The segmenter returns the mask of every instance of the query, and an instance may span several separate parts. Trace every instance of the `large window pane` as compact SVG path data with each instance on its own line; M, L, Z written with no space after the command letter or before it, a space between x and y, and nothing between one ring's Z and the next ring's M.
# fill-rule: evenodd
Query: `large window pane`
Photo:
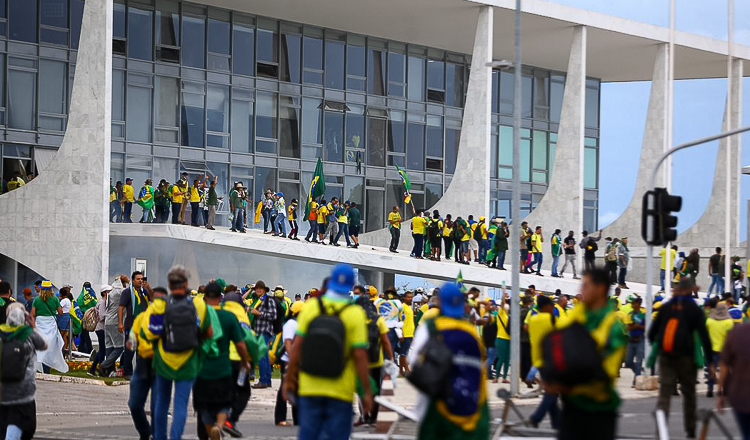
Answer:
M233 95L231 114L232 121L231 136L232 152L252 153L253 121L254 114L253 109L252 92L234 88Z
M221 163L207 162L206 166L209 172L210 177L217 176L217 184L216 189L217 195L228 195L229 165L225 163Z
M125 117L124 110L124 99L125 93L124 89L125 79L125 72L121 70L113 70L112 77L112 121L124 121Z
M365 91L366 83L365 76L366 78L365 47L363 46L355 45L350 42L347 47L347 68L347 89L354 90Z
M204 147L204 115L205 85L201 83L183 82L183 97L182 110L181 133L181 144L185 146L198 147Z
M277 185L277 170L272 168L256 167L255 172L253 197L253 201L259 201L263 198L264 191L268 189L275 190Z
M533 134L533 168L539 170L547 170L547 133L543 131L537 131L535 130Z
M427 156L443 158L443 124L442 117L438 116L428 116L427 121Z
M208 50L213 53L229 55L230 35L230 24L226 21L214 18L209 18L208 23L209 38L208 39Z
M326 87L337 89L344 89L344 50L345 46L343 41L338 41L326 40L325 63L325 75Z
M445 131L445 172L452 175L455 171L460 139L460 130L448 128Z
M207 130L207 146L218 148L229 148L229 137L219 135L219 133L229 134L229 87L221 85L209 85L207 90L206 111L207 120L206 124Z
M549 116L549 108L550 104L548 91L549 87L549 72L537 69L534 70L534 118L537 119L547 120Z
M183 30L182 61L184 65L192 67L205 68L205 33L206 29L205 18L183 15Z
M68 28L68 0L40 0L40 22L43 26L40 31L40 37L42 42L47 42L55 44L68 45L67 32L63 30L53 29L48 28L46 26L58 28Z
M368 142L367 149L368 165L384 167L385 165L385 152L386 134L387 120L380 118L368 118Z
M180 28L180 18L178 5L174 2L158 2L157 5L155 27L156 25L156 45L179 46L180 42L179 34Z
M425 126L421 124L408 123L407 136L408 140L407 149L407 168L414 170L423 170L424 168L425 151L424 147L425 137Z
M129 84L127 90L127 117L126 121L127 139L132 141L151 142L152 136L152 103L151 101L152 89L140 86Z
M67 77L66 72L66 63L61 61L41 60L39 66L39 73L40 77L39 86L39 111L44 113L63 114L66 112L66 99L67 95L65 86Z
M279 141L279 149L280 155L284 157L299 158L300 154L299 116L299 102L300 98L295 97L281 96L280 118L279 121L280 126Z
M365 209L362 216L365 221L364 230L368 232L377 230L385 227L385 215L384 200L385 192L381 190L374 190L368 189L366 192L367 196Z
M555 122L559 122L560 120L564 91L565 77L561 75L552 75L550 87L550 121Z
M266 63L278 63L278 33L274 31L266 29L257 29L258 39L258 61Z
M302 141L307 144L322 144L322 111L320 107L322 103L321 100L309 98L303 98L303 102L302 109L303 113L302 118Z
M281 80L293 83L300 83L300 75L301 37L298 35L291 35L283 34L281 44L281 60L280 62Z
M79 45L80 34L83 14L84 4L83 0L70 0L70 47L73 49L78 49Z
M153 175L155 179L165 179L169 182L175 182L178 177L178 160L176 159L159 157L153 157ZM154 186L158 185L158 180L154 182Z
M407 214L404 209L405 205L403 196L405 191L401 181L392 180L388 180L386 184L386 192L385 197L386 209L387 213L392 211L393 206L398 206L402 217L405 218L411 218L411 208Z
M177 78L165 77L157 76L155 86L156 86L155 97L155 121L157 126L164 127L177 127L179 122L179 83Z
M428 88L438 90L445 90L445 63L441 61L429 59L427 63L427 84Z
M531 180L530 178L531 156L531 140L526 138L522 138L520 144L520 167L521 165L520 174L520 179L527 182ZM529 131L527 130L521 130L524 131Z
M424 96L425 88L424 84L425 68L425 61L426 60L414 57L409 57L408 72L408 100L424 101Z
M325 135L324 137L325 153L324 160L334 162L343 162L343 142L344 120L344 113L326 111L324 118Z
M462 65L448 62L446 65L446 105L457 107L463 107L464 85L464 66Z
M323 44L322 39L306 36L304 39L304 46L303 63L304 69L303 82L311 84L323 84Z
M346 176L344 180L344 184L343 201L349 201L354 202L360 205L364 202L364 178L360 177ZM359 208L361 211L361 206Z
M255 70L254 61L254 30L248 25L235 22L233 36L233 58L232 56L233 72L236 74L246 75L250 76L254 75Z
M35 119L36 107L35 109L36 97L36 73L24 71L8 70L8 127L13 128L31 130L36 129Z
M133 58L150 61L153 59L153 43L152 39L153 27L153 11L130 6L128 9L128 57Z
M385 52L380 50L374 50L370 49L368 53L368 75L367 79L368 83L368 93L376 95L385 95L385 69L386 65L385 56Z
M346 113L346 147L359 149L364 148L364 121L363 108L360 106L350 105L351 110Z
M388 151L396 153L405 153L405 134L406 130L405 121L405 116L404 112L390 111L389 128L389 136Z
M114 2L113 9L113 38L120 39L126 39L126 8L124 4L124 0L120 0L123 2Z
M585 96L585 126L589 128L598 128L599 124L599 93L598 84L593 80L587 80L587 84ZM589 84L594 83L594 88Z
M256 139L256 151L266 153L276 153L277 125L277 104L278 98L276 93L262 92L258 92L256 99L256 137L261 139Z
M593 148L584 148L584 188L589 189L596 189L598 186L598 173L597 150Z
M527 118L532 118L533 86L533 77L529 74L524 73L522 76L522 117Z
M390 52L388 54L388 94L392 96L404 96L405 94L404 86L406 69L406 56L400 53Z
M500 113L509 115L513 113L514 97L515 86L514 85L515 77L514 73L503 71L500 74L500 106L499 111Z
M9 0L9 12L8 16L9 28L9 39L14 40L37 43L37 2L28 0Z
M498 163L501 165L512 166L513 138L513 128L508 126L500 126L500 141L498 159Z

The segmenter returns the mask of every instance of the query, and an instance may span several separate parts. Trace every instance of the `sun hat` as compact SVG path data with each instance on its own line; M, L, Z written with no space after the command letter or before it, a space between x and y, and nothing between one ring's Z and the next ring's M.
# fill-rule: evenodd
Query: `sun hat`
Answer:
M40 284L41 289L51 289L53 286L50 280L45 280L43 282L42 280L41 286Z
M112 290L113 288L111 285L105 284L101 286L100 293L108 292Z
M265 285L264 281L260 280L258 280L254 285L253 289L255 290L256 289L261 288L268 292L270 291L269 287Z

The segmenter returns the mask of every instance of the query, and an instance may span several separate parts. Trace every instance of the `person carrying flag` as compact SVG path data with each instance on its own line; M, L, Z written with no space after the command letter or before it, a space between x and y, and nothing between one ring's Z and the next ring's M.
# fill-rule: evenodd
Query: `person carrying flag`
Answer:
M137 204L143 208L143 214L140 223L149 223L153 221L154 213L153 206L154 208L154 189L152 185L152 178L145 179L144 186L140 189L139 195L136 201Z
M90 309L97 305L97 298L95 292L91 287L91 283L87 281L83 285L80 293L76 300L77 305L82 315L82 316ZM89 331L81 331L80 336L79 351L86 353L93 351L93 346L91 341Z

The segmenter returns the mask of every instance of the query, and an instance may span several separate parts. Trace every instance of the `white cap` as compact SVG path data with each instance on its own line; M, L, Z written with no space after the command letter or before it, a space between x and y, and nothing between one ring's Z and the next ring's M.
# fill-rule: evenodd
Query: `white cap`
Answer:
M114 289L113 288L111 285L109 285L106 284L101 286L100 293L108 292Z

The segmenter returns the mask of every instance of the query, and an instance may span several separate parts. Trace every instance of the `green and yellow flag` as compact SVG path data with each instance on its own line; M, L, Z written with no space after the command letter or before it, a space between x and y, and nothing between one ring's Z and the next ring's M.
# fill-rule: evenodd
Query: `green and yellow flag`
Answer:
M315 172L315 173L309 188L305 212L305 219L309 218L310 209L312 202L325 194L326 187L325 186L325 179L323 171L323 165L321 160L319 157Z
M462 293L466 293L468 291L467 290L464 284L464 280L462 275L462 271L459 271L459 272L455 281L456 284L459 288Z
M397 165L395 165L398 171L401 178L403 184L407 193L410 191L410 180L408 176L404 170L402 169L396 164Z

